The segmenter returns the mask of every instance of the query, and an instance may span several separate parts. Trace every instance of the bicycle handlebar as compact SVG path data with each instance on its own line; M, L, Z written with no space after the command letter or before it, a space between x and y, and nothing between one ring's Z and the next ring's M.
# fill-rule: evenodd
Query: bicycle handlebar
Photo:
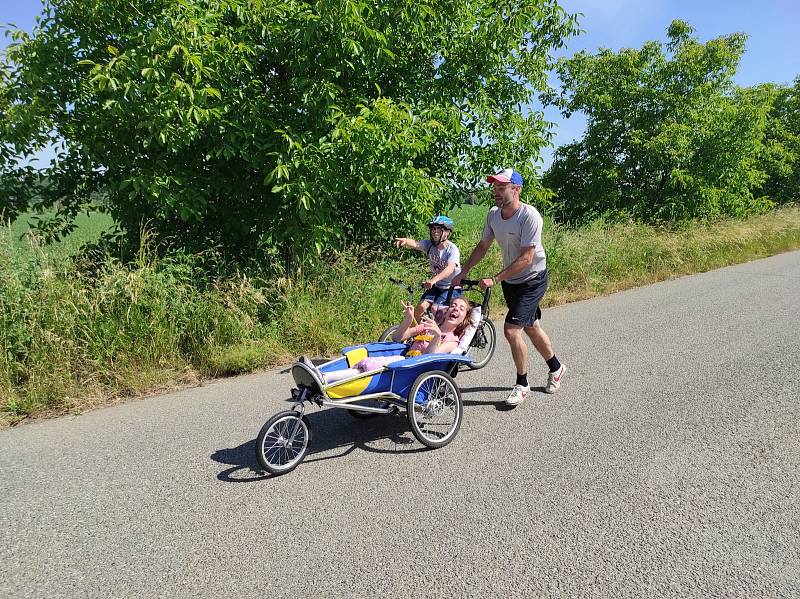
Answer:
M480 280L466 279L462 279L460 287L455 287L451 285L446 289L450 292L455 289L461 289L464 291L471 291L479 288ZM393 284L404 289L410 296L414 294L415 288L401 280L388 276L388 280ZM488 316L489 301L492 291L492 287L488 287L484 290L481 290L483 294L483 300L482 304L484 314ZM451 296L449 292L445 303L449 303ZM424 287L421 283L418 288Z
M413 295L414 289L412 286L407 284L403 281L392 277L388 277L389 281L393 284L406 290L409 295Z

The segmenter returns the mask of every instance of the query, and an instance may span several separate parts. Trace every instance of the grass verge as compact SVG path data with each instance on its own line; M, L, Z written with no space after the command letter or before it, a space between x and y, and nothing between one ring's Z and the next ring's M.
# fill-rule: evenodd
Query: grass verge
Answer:
M607 225L599 221L579 230L567 230L556 227L549 230L549 238L544 243L548 253L548 266L550 270L550 289L545 297L545 305L555 305L606 294L659 281L758 259L800 248L800 207L790 206L768 214L752 217L747 220L725 220L709 224L687 223L671 228L660 229L638 224Z

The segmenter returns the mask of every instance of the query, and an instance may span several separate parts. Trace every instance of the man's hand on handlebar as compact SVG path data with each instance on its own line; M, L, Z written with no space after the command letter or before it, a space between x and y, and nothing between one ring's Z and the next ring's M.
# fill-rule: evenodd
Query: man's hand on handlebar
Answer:
M479 284L479 288L484 291L488 288L494 286L495 282L496 282L494 278L492 277L487 277L489 278L484 278L480 279Z

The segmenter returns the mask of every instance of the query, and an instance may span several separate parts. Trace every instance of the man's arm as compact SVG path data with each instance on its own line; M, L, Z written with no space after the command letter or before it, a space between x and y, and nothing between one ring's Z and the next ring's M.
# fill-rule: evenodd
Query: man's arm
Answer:
M535 249L534 245L529 247L521 247L519 256L515 261L492 278L494 283L495 283L512 278L517 274L525 269L532 263L535 253Z
M461 272L457 278L452 282L456 283L460 283L462 279L466 278L470 270L482 260L491 245L492 240L481 240L473 250L463 267Z

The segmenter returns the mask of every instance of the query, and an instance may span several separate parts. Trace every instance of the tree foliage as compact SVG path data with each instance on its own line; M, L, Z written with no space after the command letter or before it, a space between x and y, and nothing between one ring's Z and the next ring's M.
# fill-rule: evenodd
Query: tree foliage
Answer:
M316 252L348 242L364 243L381 240L450 204L460 188L471 187L481 174L502 164L530 164L548 139L542 114L522 112L537 90L545 90L549 52L575 31L575 20L551 0L437 0L368 2L359 0L96 0L46 0L44 13L31 37L20 32L0 66L3 156L32 152L50 140L62 144L56 163L45 173L52 184L43 202L59 200L62 213L74 212L102 190L107 208L132 238L144 222L162 238L191 249L215 245L230 253L256 254L260 248L288 242Z
M668 43L648 42L640 49L600 50L596 55L583 52L559 61L557 68L564 90L561 96L547 95L545 100L559 106L567 116L576 111L585 111L589 121L583 139L560 148L543 182L557 193L562 218L576 221L600 215L658 221L725 215L746 215L770 207L768 199L755 197L752 192L765 178L756 160L761 150L770 95L760 89L739 91L731 81L745 47L746 36L739 32L700 43L687 23L674 20L668 29Z
M781 204L800 201L800 76L794 80L793 86L766 84L760 88L761 93L770 94L771 104L767 119L765 142L760 162L760 166L767 176L758 192Z

